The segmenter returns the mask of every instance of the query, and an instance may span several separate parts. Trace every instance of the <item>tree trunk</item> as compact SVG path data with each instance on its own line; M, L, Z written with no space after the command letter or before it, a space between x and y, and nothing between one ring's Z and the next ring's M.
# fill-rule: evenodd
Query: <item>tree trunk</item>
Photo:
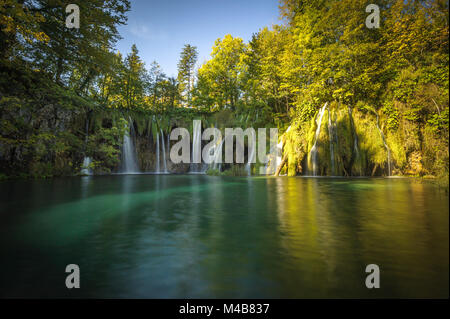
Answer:
M374 166L373 170L372 171L371 176L375 176L374 175L378 166L377 162Z
M286 163L288 158L287 153L283 155L283 157L281 162L276 171L274 176L279 176L280 173L282 169Z

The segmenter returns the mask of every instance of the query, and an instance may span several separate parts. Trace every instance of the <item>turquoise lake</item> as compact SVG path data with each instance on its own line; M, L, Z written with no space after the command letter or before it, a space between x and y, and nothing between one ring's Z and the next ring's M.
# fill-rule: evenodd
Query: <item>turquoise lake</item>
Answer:
M200 175L111 175L47 180L5 181L0 183L0 293L0 297L89 298L383 298L449 297L449 195L432 184L413 179L387 178L219 177ZM81 288L69 290L65 285L67 264L77 264L80 268ZM368 289L365 285L367 264L377 264L380 269L380 289Z

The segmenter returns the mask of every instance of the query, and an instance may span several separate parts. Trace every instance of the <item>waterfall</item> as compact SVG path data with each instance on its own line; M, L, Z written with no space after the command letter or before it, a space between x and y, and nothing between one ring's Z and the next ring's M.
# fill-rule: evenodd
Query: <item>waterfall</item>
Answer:
M317 158L318 151L317 148L317 144L320 133L322 119L326 108L328 103L326 102L322 108L320 109L318 114L316 118L316 124L317 126L315 134L314 143L309 154L309 158L311 163L312 163L312 170L313 176L317 176L317 165L318 167Z
M276 145L275 156L276 156L275 161L275 165L271 171L276 172L277 169L280 165L282 161L283 149L284 144L282 139L280 139L280 142ZM291 126L289 126L286 131L285 134L289 132L291 128Z
M155 171L156 173L160 173L160 155L159 138L159 133L157 133L156 142L156 167Z
M202 169L201 138L201 121L199 120L194 120L193 123L193 132L192 153L192 159L190 167L190 172L195 173L200 173L204 172Z
M92 169L89 167L92 162L92 161L91 157L85 156L84 155L83 163L81 171L82 176L83 175L92 175ZM88 141L89 133L89 118L87 118L86 123L85 129L86 131L84 147L85 149L85 154L86 152L86 145Z
M336 139L334 127L331 118L331 111L329 107L328 108L328 126L329 138L330 152L331 172L332 175L335 175L335 166L334 147L334 142Z
M272 141L272 137L271 135L269 154L265 155L267 156L267 162L264 166L264 168L260 167L260 174L263 175L272 175L274 174L281 163L282 159L283 143L283 138L278 139L281 141ZM286 131L285 134L289 132L291 128L291 126L289 126ZM279 142L276 145L275 142Z
M134 133L134 129L131 118L129 123L130 131L125 133L123 140L122 150L121 155L122 159L121 164L121 168L120 173L135 173L139 172L139 170L136 158L136 151L135 146L133 141Z
M356 131L353 120L352 114L352 110L349 106L348 108L349 118L350 118L351 124L354 134L354 149L357 159L359 155L358 141L358 137L356 133Z
M162 149L163 161L164 169L164 173L167 173L167 169L166 156L166 151L164 138L164 134L161 128L160 132L161 130L161 135Z
M387 156L388 172L388 176L391 176L391 165L390 154L390 150L386 142L385 137L379 125L379 115L376 113L377 120L376 123L378 130L380 134L385 148L387 152Z
M169 157L169 161L170 159L170 133L168 133L167 136L167 144L166 142L167 149L166 153ZM168 170L167 171L168 173Z
M359 168L360 169L359 174L360 176L363 175L362 170L361 159L359 151L359 144L358 137L353 119L351 107L348 107L348 112L350 120L352 130L354 134L353 135L354 141L353 141L355 157L355 161L358 160L359 160L360 165Z
M280 141L276 146L276 155L274 171L278 168L281 163L282 159L283 141Z
M352 127L352 128L354 132L354 149L357 159L359 156L358 138L355 127L353 120L352 114L352 110L351 107L348 107L348 111Z
M89 157L84 157L83 164L81 172L82 175L92 175L92 169L89 167L92 162L91 158Z
M282 155L283 143L282 139L278 144L273 145L270 149L268 156L268 161L265 165L264 172L264 174L269 175L275 174L274 173L281 163L282 159Z
M252 130L251 136L249 136L248 145L249 149L248 150L248 160L246 165L247 175L250 176L251 176L251 163L255 162L255 157L256 143L255 132ZM251 137L251 142L250 140Z
M221 140L218 144L214 146L214 157L212 163L212 168L214 169L218 169L220 172L222 165L222 154L223 144L225 140L226 139L221 139Z

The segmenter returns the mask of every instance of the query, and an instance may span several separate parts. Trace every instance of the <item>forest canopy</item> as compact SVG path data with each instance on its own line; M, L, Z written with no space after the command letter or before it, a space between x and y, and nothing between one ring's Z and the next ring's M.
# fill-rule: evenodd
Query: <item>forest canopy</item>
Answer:
M338 121L341 108L353 110L353 127L361 127L367 120L377 124L385 137L397 172L424 175L448 176L448 110L449 90L448 1L440 0L416 1L377 1L380 11L380 27L370 29L365 26L367 0L318 0L314 1L282 0L280 4L280 24L256 30L248 43L236 35L228 34L213 44L210 60L198 66L196 44L186 44L181 50L177 78L166 76L157 62L145 65L136 46L125 57L114 48L120 36L116 28L126 23L130 4L128 0L92 1L78 1L82 17L82 27L76 30L65 28L65 7L73 1L51 0L3 0L0 9L0 101L2 173L16 176L18 171L39 175L70 174L81 159L73 154L86 151L84 119L68 129L60 127L58 120L65 115L52 115L70 110L88 117L93 113L114 119L134 111L149 117L159 115L171 118L194 111L214 114L225 119L232 111L234 124L248 126L277 126L283 133L290 125L293 129L284 135L284 153L288 157L285 173L295 175L304 172L305 155L311 150L311 132L319 109L327 102L331 105L328 117L335 113ZM103 159L104 165L112 167L117 160L123 127L115 120L105 126L101 119L97 130L91 129L90 137L103 147L98 157ZM385 157L370 149L374 142L368 125L365 132L352 132L360 136L361 151L372 160L359 158L364 174L370 174L387 163ZM343 173L351 175L356 157L348 148L337 149ZM55 171L59 159L72 165ZM48 169L42 169L43 162L52 163ZM241 115L250 115L244 122Z

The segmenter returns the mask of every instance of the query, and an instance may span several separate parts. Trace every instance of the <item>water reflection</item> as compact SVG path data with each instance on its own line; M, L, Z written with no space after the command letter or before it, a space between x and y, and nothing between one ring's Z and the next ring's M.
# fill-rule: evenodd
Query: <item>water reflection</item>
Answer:
M0 226L0 252L2 259L0 277L0 297L175 297L179 298L212 297L442 297L448 297L448 196L430 185L404 179L258 178L211 177L198 175L180 176L158 175L123 175L44 181L0 182L0 193L3 222ZM83 274L83 289L69 292L63 288L65 264L79 263ZM377 263L382 271L382 290L367 290L364 284L366 264Z

